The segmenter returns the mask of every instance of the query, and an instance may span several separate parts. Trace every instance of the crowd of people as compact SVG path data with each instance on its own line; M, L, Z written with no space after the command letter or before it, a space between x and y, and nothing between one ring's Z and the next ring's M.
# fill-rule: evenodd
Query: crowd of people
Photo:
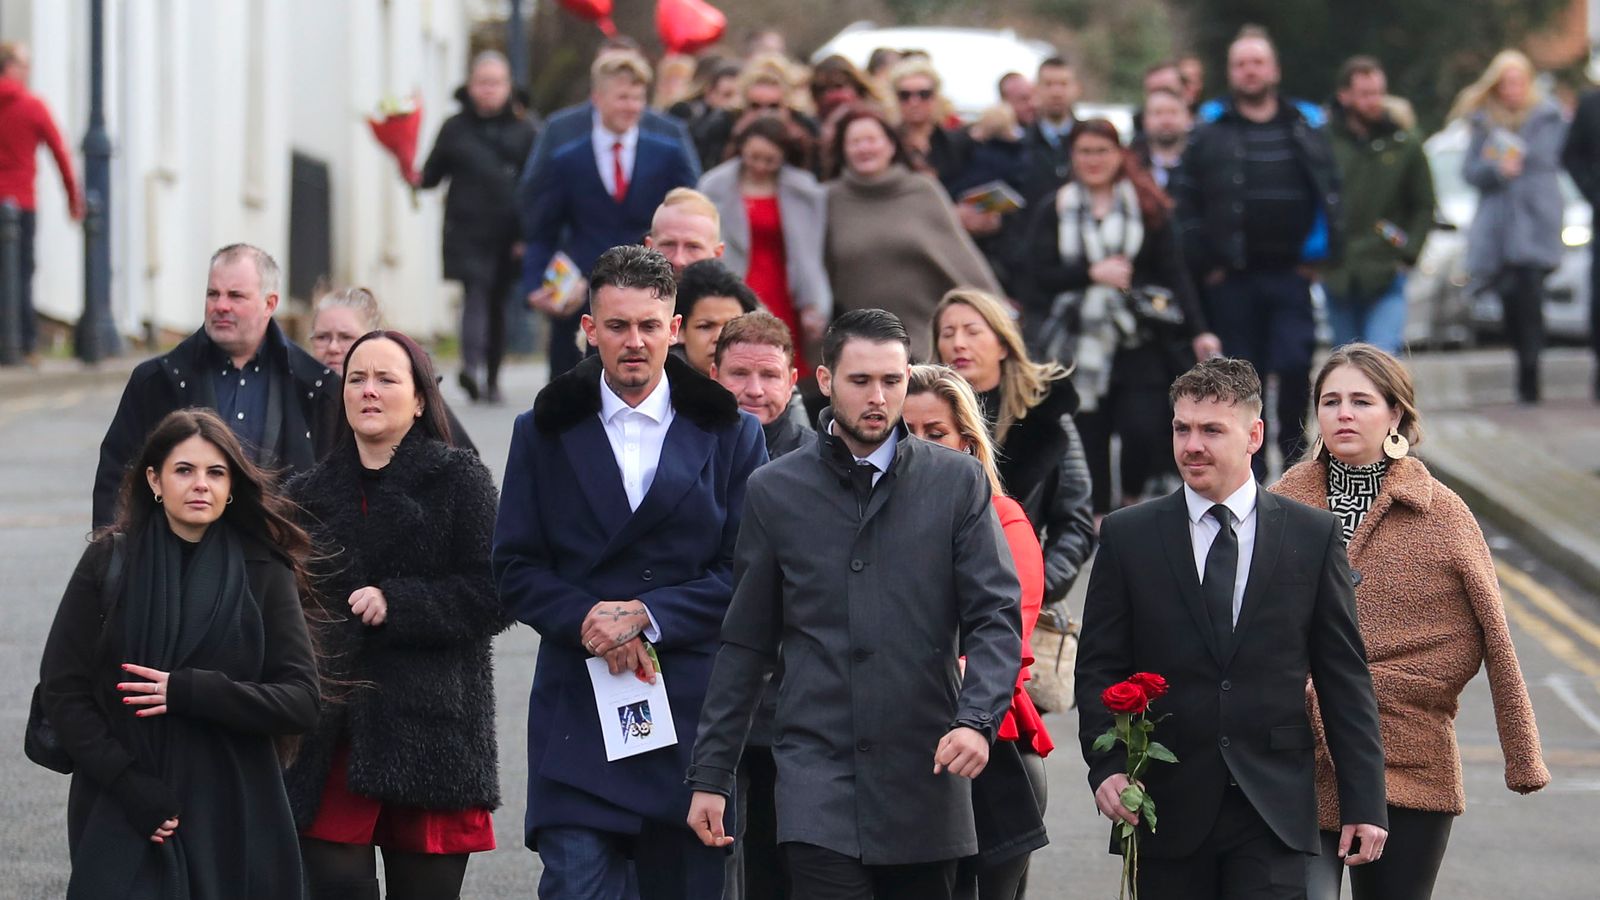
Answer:
M72 778L69 897L127 896L377 898L380 849L388 898L458 897L471 854L493 849L499 786L491 641L517 622L541 636L527 709L525 843L542 857L541 898L1023 898L1031 853L1047 844L1045 758L1056 746L1041 714L1069 705L1032 690L1039 629L1076 634L1079 733L1096 806L1113 823L1139 824L1122 757L1096 742L1112 722L1100 692L1138 671L1166 676L1161 739L1179 761L1143 776L1164 813L1139 852L1144 897L1337 897L1347 867L1357 900L1428 898L1464 799L1452 721L1467 680L1487 664L1510 789L1530 793L1549 781L1485 541L1466 506L1409 453L1422 436L1416 393L1395 345L1394 294L1432 216L1431 180L1414 136L1394 123L1377 61L1351 60L1331 111L1281 96L1271 38L1247 28L1229 48L1227 96L1205 103L1193 59L1153 67L1133 146L1108 120L1076 118L1077 77L1061 57L997 84L998 105L969 127L954 122L926 55L884 53L865 72L834 56L803 80L770 39L751 59L673 66L683 95L649 95L655 69L633 47L609 44L594 61L591 99L536 126L518 110L503 57L482 54L420 177L426 187L446 182L446 268L466 285L460 384L472 402L499 402L505 292L550 316L549 381L516 420L500 490L442 397L434 361L414 339L385 327L379 298L355 286L317 297L307 351L278 328L279 267L264 249L235 243L212 256L201 329L133 372L102 446L93 495L96 528L51 627L29 730L52 729ZM1536 190L1560 145L1517 57L1504 55L1461 100L1477 134L1467 175L1486 192ZM1311 279L1326 281L1341 343L1315 372ZM1517 344L1525 398L1537 399L1538 324L1509 287L1505 303L1528 317ZM1495 276L1527 289L1541 262L1499 239ZM995 181L1027 201L1003 212L969 198ZM1083 622L1062 624L1065 594L1090 569ZM616 752L618 716L625 736L675 735L657 750ZM560 254L584 275L576 288L544 279ZM1270 443L1262 373L1277 386ZM1507 198L1499 229L1528 207ZM1287 471L1267 480L1267 445Z

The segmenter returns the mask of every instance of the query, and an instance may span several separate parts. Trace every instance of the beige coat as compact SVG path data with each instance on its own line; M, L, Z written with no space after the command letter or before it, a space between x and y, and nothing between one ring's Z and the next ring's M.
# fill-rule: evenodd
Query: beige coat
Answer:
M1508 629L1491 555L1477 523L1461 498L1431 476L1422 461L1409 457L1392 462L1377 498L1347 546L1352 569L1361 576L1356 588L1358 615L1379 706L1389 804L1402 808L1460 814L1466 803L1454 724L1461 692L1486 662L1508 787L1524 794L1549 784L1531 704ZM1314 696L1308 693L1308 706L1317 740L1317 784L1320 827L1331 830L1340 827L1335 778ZM1315 459L1295 465L1271 490L1280 495L1326 509L1326 465Z

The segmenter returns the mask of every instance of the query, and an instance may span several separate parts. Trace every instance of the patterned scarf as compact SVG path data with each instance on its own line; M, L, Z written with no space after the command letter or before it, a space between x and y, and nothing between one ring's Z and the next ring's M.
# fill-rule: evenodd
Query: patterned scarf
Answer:
M1328 459L1327 490L1328 509L1340 518L1344 540L1347 545L1379 494L1383 478L1390 462L1386 459L1365 466L1351 466L1341 462L1330 455Z
M1099 223L1093 220L1090 198L1076 182L1070 182L1057 193L1056 206L1059 219L1058 248L1062 262L1091 265L1118 254L1134 260L1143 244L1144 228L1134 186L1125 179L1113 186L1113 207ZM1132 345L1139 329L1124 292L1093 282L1083 291L1079 309L1080 333L1076 344L1074 381L1080 387L1081 411L1092 411L1109 391L1112 360L1118 348Z

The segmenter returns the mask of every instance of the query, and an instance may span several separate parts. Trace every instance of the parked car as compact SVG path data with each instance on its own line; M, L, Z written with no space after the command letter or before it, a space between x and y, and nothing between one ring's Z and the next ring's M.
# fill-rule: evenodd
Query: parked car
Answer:
M1470 142L1470 128L1459 120L1429 138L1424 145L1433 176L1437 201L1436 227L1426 239L1419 261L1407 282L1408 318L1405 340L1413 346L1466 346L1485 336L1497 336L1503 331L1501 303L1491 285L1475 282L1467 273L1466 234L1476 210L1479 193L1462 178L1461 170ZM1547 334L1555 340L1587 341L1589 322L1590 243L1593 238L1592 211L1564 172L1560 182L1565 203L1562 239L1566 248L1560 266L1546 278L1543 301Z
M843 56L864 70L872 51L881 47L925 50L942 81L942 92L963 119L970 121L985 109L998 102L998 81L1008 72L1016 71L1032 76L1040 62L1056 53L1055 48L1046 42L1021 38L1014 31L941 27L901 27L879 28L870 22L857 22L845 28L811 55L813 64L834 53Z

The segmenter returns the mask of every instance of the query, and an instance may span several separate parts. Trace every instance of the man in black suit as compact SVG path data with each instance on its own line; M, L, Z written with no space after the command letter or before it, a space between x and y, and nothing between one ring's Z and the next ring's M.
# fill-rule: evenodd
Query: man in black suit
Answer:
M1173 451L1186 486L1168 496L1107 516L1088 590L1077 667L1080 736L1098 808L1114 822L1140 822L1118 799L1127 783L1124 748L1095 753L1091 745L1113 722L1100 700L1102 690L1140 670L1164 675L1171 691L1156 704L1156 714L1169 714L1154 735L1177 755L1177 764L1156 763L1143 782L1160 809L1160 829L1140 834L1139 893L1146 898L1305 898L1305 855L1318 852L1312 737L1305 706L1308 673L1315 684L1337 773L1343 815L1340 853L1352 867L1379 858L1387 835L1383 759L1376 703L1355 612L1352 577L1336 517L1258 489L1249 464L1264 440L1260 378L1246 361L1222 358L1201 362L1174 383Z
M1027 127L1022 140L1029 159L1021 190L1032 208L1034 201L1053 193L1069 180L1071 172L1068 138L1077 121L1074 107L1081 94L1081 87L1071 64L1063 57L1050 57L1041 62L1038 68L1033 98L1035 121Z

